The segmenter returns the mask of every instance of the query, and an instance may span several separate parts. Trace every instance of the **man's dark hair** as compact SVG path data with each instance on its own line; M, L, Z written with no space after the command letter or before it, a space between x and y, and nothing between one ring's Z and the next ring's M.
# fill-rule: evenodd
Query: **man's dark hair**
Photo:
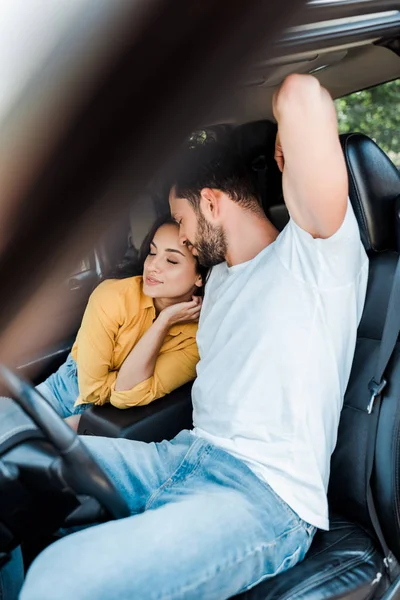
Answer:
M187 199L196 211L199 211L201 189L210 188L221 190L246 210L262 211L259 193L252 173L241 157L225 145L215 142L186 149L180 156L179 164L172 186L176 196Z

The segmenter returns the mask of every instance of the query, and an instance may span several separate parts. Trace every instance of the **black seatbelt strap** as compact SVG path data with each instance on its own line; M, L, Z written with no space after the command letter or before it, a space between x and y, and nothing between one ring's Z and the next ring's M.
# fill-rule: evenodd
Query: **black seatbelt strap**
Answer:
M383 331L375 374L369 383L370 399L367 408L368 413L375 422L370 427L370 436L368 447L366 470L366 494L369 516L374 530L385 556L384 561L391 582L400 574L400 565L387 544L380 524L375 505L371 484L371 480L374 464L377 433L383 391L387 384L385 372L392 356L397 342L400 330L400 260L399 258L396 268L389 300L387 313Z

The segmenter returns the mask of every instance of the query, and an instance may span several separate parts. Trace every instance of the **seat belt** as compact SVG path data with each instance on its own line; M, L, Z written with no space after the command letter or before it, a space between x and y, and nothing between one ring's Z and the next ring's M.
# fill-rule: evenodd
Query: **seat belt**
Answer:
M400 573L400 565L388 546L381 527L377 513L372 491L371 482L374 464L377 434L380 410L383 397L382 393L387 384L385 372L392 356L400 333L400 257L397 263L389 299L388 308L383 331L375 374L368 385L370 396L367 412L375 421L370 430L367 456L366 461L366 495L368 512L374 531L384 553L384 563L391 583Z

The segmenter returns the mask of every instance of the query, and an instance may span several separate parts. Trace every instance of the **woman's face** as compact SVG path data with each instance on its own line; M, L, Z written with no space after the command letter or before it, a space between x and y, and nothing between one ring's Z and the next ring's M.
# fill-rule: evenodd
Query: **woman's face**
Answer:
M201 277L198 273L196 259L188 249L179 243L179 227L174 224L163 224L156 232L150 246L150 252L144 263L143 282L143 290L145 294L153 298L183 299L192 295L197 287L202 287Z

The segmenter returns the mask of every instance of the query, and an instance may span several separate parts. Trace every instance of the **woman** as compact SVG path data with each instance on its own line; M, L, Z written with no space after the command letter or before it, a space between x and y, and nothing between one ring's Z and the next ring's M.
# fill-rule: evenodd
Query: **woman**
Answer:
M124 408L148 404L196 377L196 365L199 359L196 343L197 323L201 307L201 297L206 274L190 251L179 243L178 226L169 218L164 218L156 222L143 243L139 258L143 265L143 276L127 276L126 267L121 279L110 279L103 282L95 289L90 298L75 342L70 355L62 366L37 388L63 418L81 414L91 404L101 405L108 402L119 408Z

